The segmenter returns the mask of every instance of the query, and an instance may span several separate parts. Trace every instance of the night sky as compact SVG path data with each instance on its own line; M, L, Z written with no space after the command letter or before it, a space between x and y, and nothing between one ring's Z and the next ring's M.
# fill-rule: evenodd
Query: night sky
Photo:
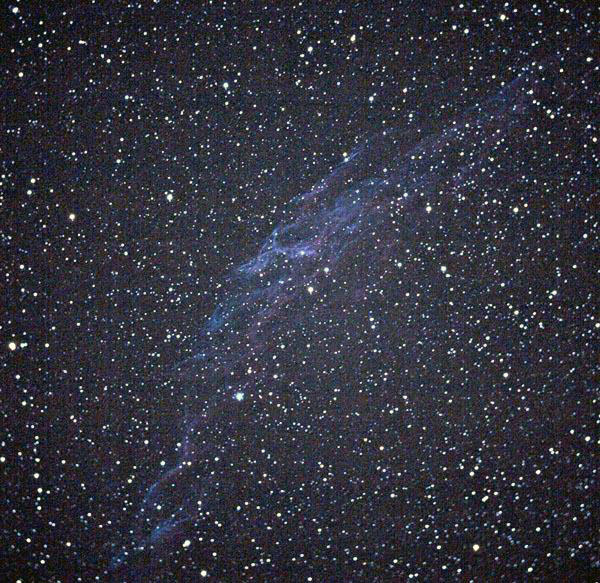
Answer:
M392 583L410 581L596 581L600 579L598 488L599 196L599 8L588 2L327 2L127 1L31 2L11 0L0 12L0 243L2 295L0 326L0 580L13 583L130 582Z

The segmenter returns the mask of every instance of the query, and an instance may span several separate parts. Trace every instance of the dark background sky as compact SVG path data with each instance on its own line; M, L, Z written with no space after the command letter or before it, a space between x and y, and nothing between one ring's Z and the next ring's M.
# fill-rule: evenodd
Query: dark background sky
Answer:
M192 353L197 333L214 308L226 273L235 265L255 255L265 237L288 216L288 201L325 176L366 138L386 128L399 128L415 136L437 132L456 116L493 95L526 66L572 51L593 57L591 38L598 33L598 11L585 2L570 3L426 2L17 2L4 3L0 17L1 206L2 314L0 321L1 429L0 561L10 580L89 581L102 573L114 551L112 544L125 538L145 491L161 471L160 461L171 466L180 435L181 390L167 375L174 365Z

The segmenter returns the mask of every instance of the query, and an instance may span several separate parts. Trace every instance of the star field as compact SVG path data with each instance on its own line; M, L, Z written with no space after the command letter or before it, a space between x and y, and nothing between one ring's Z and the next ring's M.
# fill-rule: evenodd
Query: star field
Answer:
M8 3L1 17L2 69L0 189L3 307L0 328L1 411L0 472L2 477L0 565L7 581L211 581L311 582L479 581L593 581L600 570L597 533L598 347L598 9L587 3L453 3L154 2Z

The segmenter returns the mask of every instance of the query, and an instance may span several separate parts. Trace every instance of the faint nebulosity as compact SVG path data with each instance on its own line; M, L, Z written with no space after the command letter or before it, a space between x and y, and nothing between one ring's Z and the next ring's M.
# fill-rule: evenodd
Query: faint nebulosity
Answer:
M598 8L586 3L256 2L55 2L45 5L13 1L2 14L2 127L1 190L4 309L2 318L1 569L7 581L229 582L594 581L600 574L597 501L598 307Z

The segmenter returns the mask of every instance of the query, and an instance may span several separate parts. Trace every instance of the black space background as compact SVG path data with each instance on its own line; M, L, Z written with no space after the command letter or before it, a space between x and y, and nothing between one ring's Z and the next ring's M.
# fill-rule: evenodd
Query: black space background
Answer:
M2 495L0 559L8 581L90 581L101 576L114 552L113 543L124 540L145 489L158 477L160 460L173 463L182 409L177 386L165 379L172 366L191 353L197 331L214 309L226 271L254 254L263 240L286 215L286 204L332 170L362 139L387 126L434 129L513 79L523 65L550 56L597 19L598 14L586 3L572 3L569 13L561 12L558 3L539 2L538 10L490 2L366 2L14 2L3 5L0 17L1 212L2 298L0 333ZM498 19L500 11L511 15L505 22Z

